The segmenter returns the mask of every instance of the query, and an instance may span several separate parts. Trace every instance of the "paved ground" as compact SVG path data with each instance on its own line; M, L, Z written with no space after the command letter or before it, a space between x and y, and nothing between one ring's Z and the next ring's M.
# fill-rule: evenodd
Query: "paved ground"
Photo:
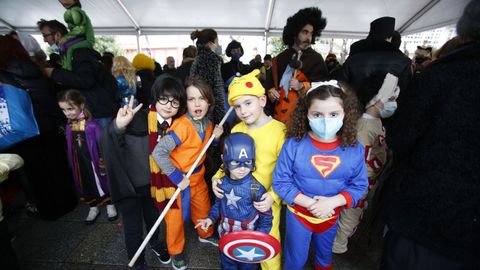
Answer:
M22 211L6 220L11 232L16 236L12 244L23 269L28 270L86 269L91 270L103 269L108 270L126 269L127 257L123 239L122 225L120 219L112 223L107 221L105 208L94 225L86 226L83 221L89 209L80 203L75 210L56 221L46 221L30 218ZM361 227L350 243L349 250L346 254L334 257L334 270L368 270L377 269L381 254L381 238L376 234L370 244L367 235ZM217 249L212 246L200 243L196 239L192 224L188 224L186 251L189 269L220 269ZM150 269L159 269L172 268L168 265L163 265L158 262L149 249L145 255ZM304 269L313 269L309 266Z

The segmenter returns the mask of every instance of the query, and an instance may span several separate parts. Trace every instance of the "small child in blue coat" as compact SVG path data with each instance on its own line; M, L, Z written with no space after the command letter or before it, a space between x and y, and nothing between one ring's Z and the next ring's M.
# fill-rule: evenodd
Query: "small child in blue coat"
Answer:
M266 191L264 187L253 177L252 172L255 166L255 148L253 139L248 135L244 133L231 133L225 140L222 158L225 168L226 174L223 178L220 188L225 191L225 196L221 199L217 198L208 215L205 219L198 220L196 227L200 227L205 230L219 219L218 232L220 237L234 231L252 230L259 231L268 234L272 225L272 217L271 210L261 213L254 208L253 202L259 200ZM258 264L237 262L229 258L220 252L221 269L257 269Z

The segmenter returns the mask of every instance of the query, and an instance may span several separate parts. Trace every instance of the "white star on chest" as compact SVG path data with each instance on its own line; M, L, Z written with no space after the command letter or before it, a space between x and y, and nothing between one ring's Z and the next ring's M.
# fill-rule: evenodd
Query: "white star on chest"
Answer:
M243 197L237 196L235 195L233 187L230 192L230 193L225 195L227 199L227 206L232 205L236 208L237 208L238 210L237 201L241 199Z

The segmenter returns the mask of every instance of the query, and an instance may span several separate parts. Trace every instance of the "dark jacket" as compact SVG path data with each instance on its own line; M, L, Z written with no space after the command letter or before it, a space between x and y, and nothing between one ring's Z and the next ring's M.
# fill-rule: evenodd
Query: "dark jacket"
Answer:
M140 84L137 85L137 89L136 98L138 102L144 104L145 107L148 107L149 104L152 104L153 100L151 89L155 81L155 77L153 72L150 70L144 69L146 70L141 70L137 71L137 75L140 79Z
M194 60L193 58L191 61L187 61L182 63L182 65L178 67L175 71L174 77L178 78L181 82L183 86L185 83L186 77L187 79L190 75L190 70Z
M119 130L113 120L102 132L101 141L102 153L104 153L104 160L109 180L110 195L114 203L126 198L139 196L136 191L136 188L150 185L149 148L149 143L147 121L148 107L145 108L136 113L131 123L127 126L126 130Z
M215 100L215 104L212 115L210 118L214 124L218 124L221 120L225 114L225 101L223 81L220 70L221 63L221 59L210 49L206 46L198 43L197 48L198 53L192 65L190 72L191 76L198 76L203 80L208 83L212 90Z
M109 73L105 69L100 61L101 59L100 54L92 49L84 48L80 48L73 51L72 67L72 71L59 68L54 68L52 75L52 79L57 83L62 85L65 89L77 89L86 97L88 110L92 113L93 118L112 117L115 106L114 98L117 87L115 78Z
M359 89L363 81L375 73L390 73L398 77L401 90L405 90L412 76L411 65L411 60L390 43L385 41L381 42L377 42L369 39L365 39L356 42L351 45L350 54L340 70L335 73L335 79L342 81L348 82L353 89L355 90Z
M223 81L227 83L228 79L235 75L237 72L241 75L243 75L247 74L253 70L254 68L248 65L244 65L242 62L238 61L232 61L234 60L221 64L221 72Z
M303 51L300 59L302 62L302 66L300 69L307 77L309 81L314 82L328 80L329 77L327 68L323 59L321 55L311 48L310 47ZM275 57L277 62L277 73L278 83L279 83L287 66L291 60L292 56L296 51L290 47ZM267 91L275 86L274 79L273 81L273 69L270 69L272 72L267 72L265 87Z
M471 43L462 46L429 67L412 82L396 112L390 130L387 130L387 143L393 151L397 169L393 173L389 181L386 212L390 229L430 249L459 261L478 261L480 254L478 246L480 241L480 163L478 158L480 151L480 115L479 111L480 97L480 43Z
M6 70L0 71L0 81L3 83L12 85L26 90L29 94L31 99L35 117L41 133L43 133L57 128L65 123L64 117L57 104L56 97L51 84L43 75L39 67L31 61L19 59L14 59L8 66Z

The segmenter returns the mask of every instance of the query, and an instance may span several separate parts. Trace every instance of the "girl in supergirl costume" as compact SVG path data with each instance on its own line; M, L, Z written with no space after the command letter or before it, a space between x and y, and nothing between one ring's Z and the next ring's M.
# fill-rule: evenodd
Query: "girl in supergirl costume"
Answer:
M153 152L153 158L164 174L168 176L169 181L176 187L181 188L182 192L165 216L166 223L168 252L172 257L172 264L175 269L186 269L187 265L183 254L185 242L184 229L184 221L190 216L194 223L208 215L210 208L210 203L207 186L204 177L205 169L203 165L205 157L204 155L188 180L185 175L192 166L211 136L213 132L217 141L223 132L223 128L217 127L213 131L213 126L207 115L214 106L214 98L210 87L204 82L197 78L189 78L187 82L187 113L175 120L167 134L160 139ZM198 228L199 241L218 246L217 240L212 237L213 231L211 227L206 231Z
M92 119L90 113L85 107L86 99L78 90L68 90L58 94L58 103L68 120L66 127L66 135L68 155L76 188L80 195L81 199L89 205L90 209L87 217L85 221L86 224L93 224L100 213L98 206L106 204L108 220L113 222L117 217L117 212L115 206L111 203L105 169L100 153L98 143L101 127L96 121Z
M368 184L366 169L364 159L364 148L356 139L356 124L359 112L356 99L352 93L344 90L334 81L319 83L314 83L304 98L300 99L294 112L291 125L287 132L287 140L283 146L273 174L273 189L287 203L286 220L286 233L284 247L285 269L293 270L302 269L308 258L310 243L313 240L315 269L332 269L332 246L337 230L339 213L342 208L354 207L366 192Z

